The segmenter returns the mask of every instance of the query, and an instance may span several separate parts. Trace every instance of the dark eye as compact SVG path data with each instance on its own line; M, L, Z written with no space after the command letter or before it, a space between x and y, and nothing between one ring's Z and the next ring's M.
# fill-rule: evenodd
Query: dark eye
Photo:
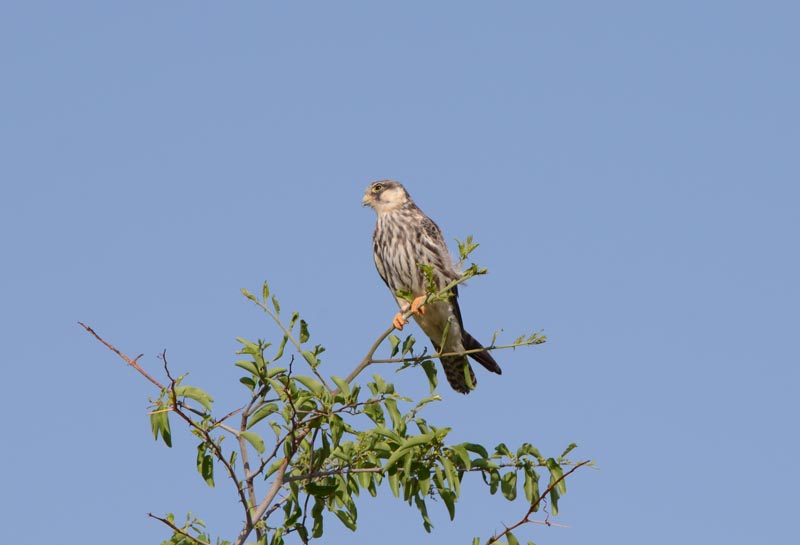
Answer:
M375 193L379 192L383 189L383 185L381 184L375 184L373 187L373 192Z

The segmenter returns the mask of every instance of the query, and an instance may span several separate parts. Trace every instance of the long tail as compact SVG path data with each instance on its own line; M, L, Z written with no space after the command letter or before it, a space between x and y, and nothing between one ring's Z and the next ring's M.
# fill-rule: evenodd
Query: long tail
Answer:
M488 351L470 353L469 356L479 363L488 370L497 374L502 374L501 368ZM465 350L475 350L485 348L474 338L468 332L464 331L462 335L462 342Z

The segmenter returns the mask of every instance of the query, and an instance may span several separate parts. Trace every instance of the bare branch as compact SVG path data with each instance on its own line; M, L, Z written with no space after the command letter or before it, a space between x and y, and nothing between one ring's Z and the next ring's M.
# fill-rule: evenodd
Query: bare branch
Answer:
M380 335L370 348L365 356L355 369L345 378L345 382L350 383L368 366L373 362L372 357L384 340L396 329L392 326ZM411 315L410 310L407 314L406 318ZM333 393L338 393L338 390Z
M135 369L153 384L160 389L164 389L164 386L154 379L137 364L138 359L142 357L142 354L133 359L130 358L115 347L106 341L96 333L93 329L82 322L78 321L78 324L108 348L114 352L120 357L129 365Z
M252 517L247 520L245 525L232 545L243 545L245 541L253 529L253 521L259 521L267 510L284 483L284 477L289 464L289 459L285 457L275 474L275 479L262 502L256 508Z
M170 380L171 399L173 412L181 418L192 428L201 434L205 442L211 449L217 459L224 467L231 481L235 484L239 500L243 507L246 519L248 525L252 525L253 521L249 506L243 488L239 484L239 480L235 470L224 455L221 448L213 438L208 430L198 424L190 417L184 413L175 393L175 386L176 382L172 377L169 371L166 355L166 350L161 355L164 366L165 372Z

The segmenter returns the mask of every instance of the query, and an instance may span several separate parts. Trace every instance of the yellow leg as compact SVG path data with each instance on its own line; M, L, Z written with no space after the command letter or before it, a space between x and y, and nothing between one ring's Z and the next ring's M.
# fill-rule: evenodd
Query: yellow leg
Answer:
M410 309L413 314L425 314L424 302L427 296L419 296L412 301Z
M427 296L419 296L412 301L410 308L412 314L421 315L425 313L424 302ZM394 327L398 330L403 330L403 326L409 322L404 318L404 314L407 310L402 310L395 315L392 321Z
M404 312L400 311L394 317L392 322L394 327L398 330L402 331L404 325L408 323L403 316Z

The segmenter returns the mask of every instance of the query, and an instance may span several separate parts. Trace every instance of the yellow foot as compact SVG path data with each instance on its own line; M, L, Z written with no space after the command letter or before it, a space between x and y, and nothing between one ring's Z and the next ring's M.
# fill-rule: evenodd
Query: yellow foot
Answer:
M392 322L394 327L398 330L402 331L404 325L409 322L404 318L402 311L397 313L394 317Z
M418 314L423 315L425 312L424 302L427 296L419 296L412 301L410 309L413 314Z

